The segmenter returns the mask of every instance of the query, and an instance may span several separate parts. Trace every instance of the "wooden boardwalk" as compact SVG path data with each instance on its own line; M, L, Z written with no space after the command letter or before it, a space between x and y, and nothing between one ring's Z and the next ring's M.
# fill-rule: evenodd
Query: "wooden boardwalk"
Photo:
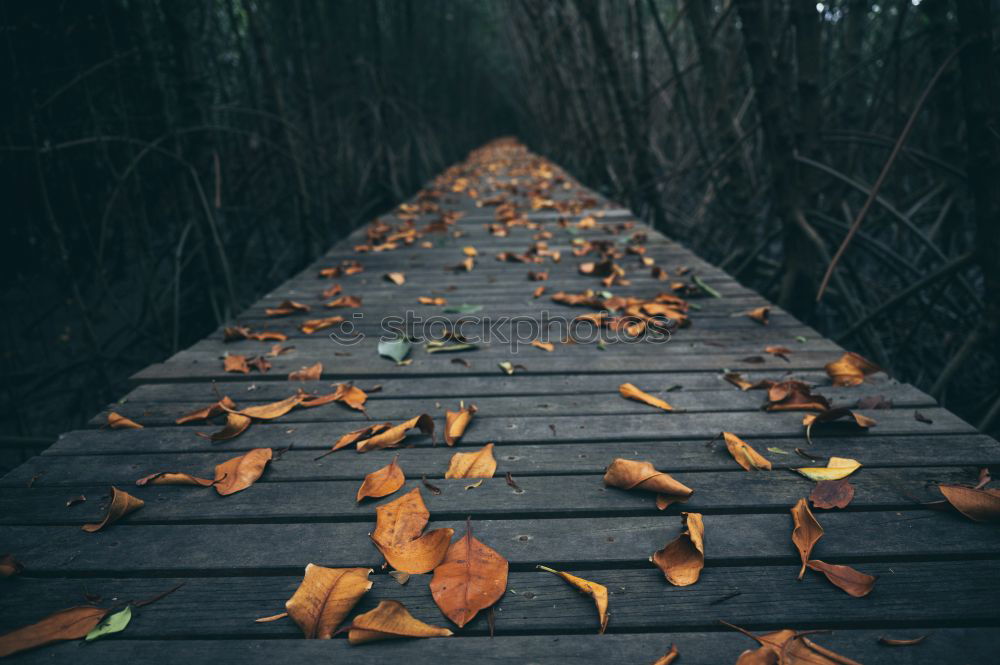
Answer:
M719 624L721 619L756 632L782 628L825 629L814 641L862 663L996 663L1000 616L1000 529L924 503L941 499L937 483L975 484L981 467L1000 463L1000 446L918 390L878 372L856 387L832 387L823 367L845 351L773 305L768 326L744 315L767 301L534 155L500 145L441 175L414 215L416 234L393 250L355 252L370 240L362 228L237 318L243 326L286 333L293 351L271 358L269 372L223 372L223 353L264 354L273 342L223 342L222 330L135 376L135 390L108 408L144 425L144 430L107 429L107 411L0 480L0 554L12 552L27 567L23 575L0 581L0 633L99 596L106 607L115 600L145 598L184 582L178 591L140 610L124 633L82 648L71 641L16 655L12 662L110 662L191 663L340 662L621 663L650 664L676 643L683 665L731 663L755 642ZM552 303L551 293L592 290L649 298L693 277L722 297L690 295L690 326L675 331L669 343L556 344L553 352L494 341L463 353L431 353L415 342L406 366L377 354L380 321L406 311L456 320L463 315L416 303L419 296L444 296L450 305L482 305L479 316L573 317L593 311ZM476 537L510 560L508 589L495 608L492 639L485 610L462 630L449 623L433 602L425 574L398 585L369 539L378 505L420 487L434 527L452 526L460 536L470 515ZM374 586L351 615L370 610L382 599L401 600L419 619L456 630L450 639L396 640L351 647L345 639L305 640L293 621L254 622L283 610L308 564L373 567ZM316 460L339 437L370 422L341 404L294 410L272 422L256 422L238 438L214 444L195 434L219 428L205 423L175 425L175 418L229 395L241 407L281 400L299 388L323 394L347 380L368 391L371 422L397 422L428 412L442 431L445 410L472 403L480 409L455 449L413 433L400 448L359 454L347 449ZM813 572L800 582L789 509L815 485L790 469L812 465L796 452L857 459L865 466L849 478L856 495L847 508L814 511L825 532L813 556L879 576L872 594L853 598ZM794 377L810 382L836 406L853 406L860 398L883 395L893 408L860 411L878 421L867 432L829 425L806 442L801 412L765 412L766 390L741 391L722 378L728 370L752 379ZM163 470L210 476L215 465L259 447L273 448L276 458L255 485L233 496L185 486L135 486L136 479ZM647 559L681 532L681 510L705 515L706 568L693 586L673 587ZM659 512L650 493L604 487L603 470L618 457L646 460L696 491L688 501ZM443 479L452 454L476 449L495 441L496 476L471 489L469 479ZM599 636L593 602L535 565L544 564L604 584L611 591L609 631ZM401 492L377 501L354 501L361 479L397 455L408 480ZM613 244L628 284L606 286L577 267L600 256L573 256L583 242ZM78 527L101 518L112 484L146 501L144 507L97 534ZM298 327L306 319L357 313L361 342L339 344L323 331L305 336ZM716 436L722 431L734 432L773 462L773 471L744 472ZM320 292L335 283L363 302L357 309L323 309ZM618 395L622 383L632 383L676 407L670 414ZM271 319L264 310L290 299L311 305L311 313ZM542 263L499 262L496 253L522 254L542 239ZM319 269L359 260L365 271L332 279L317 279ZM290 383L288 373L320 361L322 380ZM877 642L882 637L930 636L918 646L892 647ZM473 271L453 270L469 245L479 251ZM411 209L402 208L380 218L396 226ZM644 256L668 272L666 282L655 278ZM763 351L767 345L787 346L787 360ZM384 278L392 271L406 273L401 287ZM530 281L528 271L547 271L547 281ZM88 501L68 508L67 500L80 494Z

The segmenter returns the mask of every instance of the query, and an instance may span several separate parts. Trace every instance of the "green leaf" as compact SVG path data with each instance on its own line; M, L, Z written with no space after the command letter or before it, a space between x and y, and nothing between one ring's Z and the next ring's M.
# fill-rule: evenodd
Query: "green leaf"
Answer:
M601 351L605 351L606 350L606 346L604 341L599 341L597 344L597 349Z
M711 287L706 283L697 275L693 275L692 280L696 285L712 297L715 298L722 298L723 296L717 291Z
M132 611L131 606L127 606L122 610L106 617L93 629L84 637L85 641L92 641L103 637L109 635L123 631L128 625L132 617Z
M604 290L604 291L599 292L598 295L603 299L609 299L613 297L613 295L611 291Z
M397 364L402 363L409 353L413 345L406 338L400 337L392 340L380 340L378 344L378 352L380 356L387 357L397 362Z
M796 336L795 338L797 342L802 343L806 343L808 339L804 336Z
M786 451L780 448L774 447L767 447L767 451L778 454L786 455L791 454Z
M508 361L505 361L498 363L498 367L506 374L510 375L514 374L514 366Z
M460 313L464 314L471 313L477 313L483 309L483 305L469 304L460 304L462 305L457 305L445 307L442 311L445 313Z

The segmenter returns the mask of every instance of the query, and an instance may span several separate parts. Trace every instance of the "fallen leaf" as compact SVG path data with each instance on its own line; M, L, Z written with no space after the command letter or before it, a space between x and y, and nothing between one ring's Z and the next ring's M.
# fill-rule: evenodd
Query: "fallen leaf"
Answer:
M230 440L242 434L250 425L253 420L249 417L233 412L228 412L226 424L222 429L208 435L198 432L198 436L209 439L214 442Z
M289 617L288 612L283 612L276 614L272 615L258 618L253 621L256 623L268 623Z
M462 303L464 304L447 306L442 311L445 313L470 314L479 312L483 309L483 305Z
M222 408L228 412L244 416L258 420L271 420L276 419L288 413L302 402L306 397L303 393L299 392L276 402L248 407L240 410L230 409L223 405Z
M340 402L353 409L364 412L366 411L365 404L368 397L367 393L363 390L355 386L348 384L338 384L334 392L326 395L311 395L304 398L298 405L304 408L310 408L319 406L334 402Z
M445 475L445 479L458 478L492 478L497 467L497 463L493 455L494 443L489 443L477 451L468 453L455 453L452 457L447 471Z
M533 298L537 299L544 294L546 290L546 286L538 286L533 292Z
M110 610L92 606L78 606L56 612L33 624L12 631L0 636L0 658L30 649L57 642L83 638L103 620Z
M757 650L745 650L737 660L736 665L860 665L858 662L836 653L808 639L805 632L799 632L789 629L785 629L758 636L738 627L723 621L722 623L741 632L762 645Z
M384 278L398 286L400 286L404 284L406 280L405 274L402 272L389 272L384 275Z
M310 366L306 366L302 367L298 370L291 372L288 376L288 381L309 381L320 380L323 370L322 362L318 362Z
M300 324L299 329L305 334L311 334L344 322L344 317L338 315L323 318L307 320Z
M646 461L627 460L622 458L616 458L607 468L603 479L604 485L616 487L627 490L640 489L657 493L657 506L661 511L675 502L683 502L692 495L694 490L675 480L670 475L656 470L650 462Z
M323 290L320 296L321 299L328 299L338 295L342 292L342 288L340 284L332 284L332 285Z
M529 281L544 281L548 280L549 276L549 271L530 271L527 273Z
M224 327L223 342L229 342L241 340L270 341L280 342L288 339L284 333L273 331L268 331L252 332L248 327L240 326Z
M421 638L448 637L453 635L452 631L446 628L432 626L413 617L402 603L394 600L382 600L376 608L355 617L349 627L348 640L351 645L384 639L397 638Z
M788 362L790 361L788 357L793 351L787 347L776 345L770 345L765 347L764 351L782 359Z
M341 436L328 452L316 458L317 460L331 453L353 444L360 440L369 438L375 434L382 432L392 427L391 423L381 423L379 424L372 424L350 432Z
M536 340L531 341L530 346L540 349L547 352L553 352L555 348L554 344L546 342L541 341L536 339Z
M608 621L608 607L609 595L607 587L562 571L558 571L542 565L537 565L536 568L557 575L577 590L593 599L598 612L599 626L599 634L604 634Z
M1000 489L981 489L951 484L939 484L938 489L952 506L966 517L977 522L1000 522Z
M136 481L136 485L140 486L151 485L193 485L205 487L210 486L216 482L212 479L198 478L187 473L175 472L158 472L142 477Z
M766 411L825 411L830 410L831 406L828 400L824 396L811 393L811 387L803 382L794 380L788 380L779 382L770 382L768 388L768 401Z
M246 361L248 366L262 373L268 372L272 367L271 363L262 356L258 355Z
M406 436L409 429L418 428L423 434L431 436L434 441L434 421L428 414L421 414L396 426L391 426L386 429L367 438L357 441L356 448L360 454L375 449L396 447Z
M91 533L99 531L113 524L123 517L145 505L143 501L115 487L111 487L111 501L104 516L100 522L86 524L82 526L82 530Z
M132 607L129 605L123 609L113 614L107 616L83 638L87 642L97 640L104 636L121 632L127 627L131 620L132 616Z
M471 521L464 536L449 547L442 563L435 568L430 587L433 599L443 614L460 627L464 626L481 610L491 606L502 597L506 589L509 564L506 559L497 552L473 537Z
M823 480L817 483L810 495L809 499L815 508L825 509L838 508L843 508L850 504L854 496L854 488L846 477L838 480Z
M644 403L666 411L674 411L673 407L666 402L643 391L630 383L620 384L619 391L622 397Z
M797 468L794 470L814 481L829 481L843 479L850 475L862 466L858 461L849 458L829 457L826 467L813 467Z
M226 496L239 492L251 486L259 479L268 463L272 458L272 448L255 448L245 454L226 461L216 466L215 471L215 482L214 486L219 495Z
M24 566L11 554L0 555L0 578L6 578L18 575L24 570Z
M723 379L744 391L765 387L760 381L754 383L747 380L738 372L727 372L723 375Z
M362 299L355 296L344 295L329 301L324 304L324 308L358 308L362 306Z
M335 631L360 599L372 586L369 576L373 571L367 568L327 568L311 563L306 566L304 578L293 595L285 604L288 614L301 629L306 639L330 639Z
M834 386L853 386L862 384L868 375L881 371L881 368L855 352L846 352L840 358L825 365L825 370L832 380Z
M811 445L811 432L814 425L843 419L861 429L867 429L877 424L875 420L845 407L840 407L814 414L807 414L803 419L802 423L806 428L806 436L807 440Z
M468 426L473 416L478 410L474 404L467 407L461 406L458 411L446 410L446 422L444 436L445 441L448 446L453 446L460 440Z
M143 426L113 411L108 413L107 418L107 425L112 429L143 429Z
M400 571L394 570L388 572L389 576L393 578L398 584L403 585L407 584L411 577L411 573L407 573Z
M465 255L470 257L474 257L478 256L478 252L475 247L471 246L465 246L462 251Z
M771 462L761 455L747 443L732 433L728 432L722 432L728 450L737 463L743 468L748 471L757 470L772 470Z
M358 503L365 498L379 498L390 495L402 487L405 482L405 476L402 469L397 463L398 455L393 458L390 464L366 475L362 484L357 493L357 499Z
M379 341L377 349L379 355L394 360L397 364L401 364L410 352L412 345L410 341L402 337L398 337L393 339Z
M915 638L906 639L892 638L881 636L878 639L878 643L888 646L913 646L918 645L927 639L928 635L923 635Z
M503 361L498 363L498 367L507 375L514 375L514 366L508 361Z
M292 315L298 313L305 313L309 312L311 308L305 304L290 300L285 300L274 308L265 308L265 314L269 317L280 317Z
M419 488L415 488L407 493L385 504L376 507L376 527L371 537L377 544L388 545L400 545L418 538L421 534L429 519L430 514L422 499Z
M205 420L220 415L228 410L236 410L236 405L228 396L224 396L222 399L206 407L191 412L180 417L175 420L176 424L181 425L200 420Z
M799 581L803 578L812 550L816 543L823 535L824 531L810 510L804 498L801 498L791 509L794 525L792 535L792 540L799 552L802 564L798 577Z
M926 424L933 424L934 421L918 411L914 411L914 419L919 422Z
M680 656L675 644L671 644L670 648L665 654L655 661L652 665L670 665L676 661Z
M431 305L443 306L447 304L447 300L442 297L430 297L422 296L417 298L417 299L420 304Z
M862 597L867 595L873 590L877 577L863 573L845 565L829 564L819 560L809 560L806 565L810 569L824 574L829 581L853 597Z
M758 323L766 326L769 322L770 306L762 306L745 312L745 315Z
M701 514L683 512L681 515L686 527L677 538L651 556L649 560L661 570L668 582L676 586L688 586L697 582L704 565L704 526Z

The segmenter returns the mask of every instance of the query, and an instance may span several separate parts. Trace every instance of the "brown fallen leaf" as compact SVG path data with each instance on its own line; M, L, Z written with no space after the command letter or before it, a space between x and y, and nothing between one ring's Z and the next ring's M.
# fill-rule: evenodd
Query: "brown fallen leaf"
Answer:
M593 599L598 612L599 626L599 635L604 633L608 623L608 609L609 595L607 587L562 571L558 571L542 565L537 565L536 568L557 575L577 590Z
M747 443L732 433L728 432L722 432L728 450L731 455L739 465L747 471L758 470L772 470L772 463L761 455Z
M388 572L388 575L394 579L398 584L403 585L407 584L407 583L411 577L411 574L400 571L393 570Z
M807 440L811 445L811 431L815 425L825 423L842 420L861 429L867 429L877 424L877 421L860 413L851 410L845 407L840 407L821 412L817 414L807 414L803 419L802 423L806 428L806 436Z
M130 419L112 411L107 414L107 426L112 429L143 429L143 426L135 422Z
M123 517L145 505L143 501L115 487L111 487L111 501L104 516L100 522L86 524L82 526L82 530L91 533L97 532L113 524Z
M640 489L657 493L657 506L661 511L675 502L683 502L693 494L694 490L674 479L670 475L656 470L650 462L646 461L627 460L622 458L616 458L607 468L603 479L604 485L616 487L627 490Z
M445 441L448 446L454 446L461 438L478 409L474 404L466 407L461 403L458 411L446 411L446 420L444 436Z
M794 352L787 347L778 345L769 345L764 348L764 351L777 357L781 358L787 362L791 362L787 356Z
M920 412L918 411L914 411L914 419L918 422L920 422L928 425L933 424L934 421Z
M68 508L86 502L87 500L86 496L81 494L76 496L72 497L66 501L65 506Z
M319 406L334 402L340 402L353 409L364 412L366 411L365 403L366 403L368 396L365 391L355 386L347 384L338 384L334 392L326 395L310 395L305 397L298 405L304 408L310 408Z
M248 327L242 326L224 327L223 341L227 343L240 340L271 341L278 342L286 341L288 338L284 333L273 331L265 331L253 332Z
M283 300L277 307L264 309L267 317L280 317L292 315L298 313L308 313L311 308L305 304L290 300Z
M478 256L478 252L476 248L472 246L463 247L463 254L470 257L474 257Z
M620 384L619 391L622 397L644 403L666 411L674 411L673 407L666 402L647 393L641 390L631 383Z
M433 297L421 296L417 298L417 299L420 304L442 306L447 304L447 300L443 297Z
M362 299L355 296L348 295L344 295L324 303L324 308L358 308L362 306Z
M432 626L413 617L402 603L394 600L382 600L376 608L355 617L349 627L348 642L353 645L384 639L397 638L421 638L448 637L453 635L452 631L446 628Z
M372 424L356 430L347 433L338 438L330 450L315 459L319 459L331 453L353 444L360 440L369 438L373 435L386 430L392 427L391 423L381 423L377 424Z
M239 410L231 409L223 405L222 408L228 412L237 414L258 420L271 420L276 419L288 413L307 398L303 393L299 392L279 401L261 405L252 406Z
M268 360L262 356L258 355L247 361L248 366L262 373L268 372L272 366Z
M838 480L849 476L863 465L857 460L833 456L828 458L826 467L806 467L796 468L795 471L814 481Z
M216 466L214 486L219 495L226 496L239 492L251 486L259 479L268 463L272 458L272 448L256 448L242 455L226 461Z
M382 545L402 545L419 537L429 520L430 513L423 501L419 488L415 488L407 493L385 504L376 507L376 527L371 536L376 543Z
M322 362L318 362L310 366L306 366L302 367L298 370L289 373L288 378L289 381L309 381L320 380L323 370Z
M680 656L679 652L675 644L671 644L670 648L665 654L655 661L652 665L670 665L676 661Z
M765 410L772 411L826 411L831 409L830 403L824 396L812 393L809 385L803 382L794 380L788 380L779 382L772 382L768 387L768 402Z
M952 506L962 514L971 520L978 522L1000 522L1000 489L992 488L975 488L951 484L939 484L938 489Z
M702 515L698 513L681 513L686 528L678 537L650 557L650 561L661 570L668 582L676 586L688 586L697 582L704 565L704 527Z
M338 315L329 317L307 320L300 324L299 329L305 334L312 334L319 331L341 323L345 320L344 317Z
M898 638L891 638L884 636L880 636L877 643L888 646L913 646L918 645L927 639L928 635L923 635L915 638L904 639Z
M405 274L402 272L389 272L384 275L384 278L398 286L400 286L404 284L406 280Z
M763 381L759 381L755 383L747 380L739 372L727 372L723 375L723 379L744 391L766 387Z
M214 442L230 440L242 434L250 425L253 420L249 417L231 411L227 415L227 420L224 428L210 434L206 434L198 432L197 435L209 439Z
M430 572L438 566L444 558L454 534L454 530L450 528L440 528L429 531L414 539L396 544L384 543L372 537L373 542L385 559L387 563L397 570L411 574L422 574Z
M745 312L745 315L758 323L766 326L769 322L770 306L762 306Z
M110 610L92 606L78 606L56 612L33 624L12 631L0 636L0 659L19 652L58 642L83 638L101 622Z
M6 578L18 575L24 570L24 566L11 554L0 555L0 578Z
M528 281L544 281L548 280L549 276L549 271L528 271Z
M342 292L342 288L340 284L333 284L321 292L320 299L329 299L340 294Z
M393 458L390 464L366 475L363 482L358 491L356 499L360 503L365 497L378 498L390 495L402 487L405 482L405 476L402 469L397 463L398 455Z
M228 372L248 374L250 370L246 356L237 354L227 354L224 358L224 371Z
M177 472L158 472L142 477L136 481L136 485L140 486L151 485L192 485L206 487L213 485L216 481L212 479L199 478L187 473Z
M791 510L794 525L792 535L792 540L799 552L802 564L798 577L799 580L803 579L812 550L816 543L823 535L824 531L810 510L804 498L801 498Z
M481 610L491 606L502 597L506 589L509 564L506 559L496 551L474 538L471 523L467 521L467 530L465 535L449 547L442 563L435 568L430 587L433 599L443 614L460 627L464 626Z
M862 384L868 375L881 371L881 368L857 353L851 352L846 352L840 358L825 365L825 371L832 380L833 386L853 386Z
M799 632L789 629L785 629L758 636L722 620L722 623L757 641L761 645L757 650L745 650L736 661L736 665L862 665L856 661L841 655L817 644L805 636L808 632Z
M458 478L492 478L497 467L497 463L493 455L494 443L488 443L477 451L466 453L455 453L452 457L447 471L445 475L445 479Z
M877 577L863 573L845 565L828 564L820 560L809 560L806 565L810 569L824 574L829 581L853 597L862 597L867 595L873 590Z
M544 294L546 290L546 286L538 286L533 292L533 298L537 299Z
M846 477L838 480L825 480L818 482L812 491L809 498L815 508L824 509L843 508L850 504L854 496L854 487Z
M423 434L430 435L434 441L434 426L433 419L427 414L422 414L395 426L391 426L384 430L367 438L357 441L356 448L360 454L375 449L396 447L406 436L409 429L418 428Z
M544 351L549 352L553 352L555 348L554 344L538 340L534 340L529 344L533 347L538 348Z
M288 612L282 612L277 614L272 615L258 618L253 621L256 623L268 623L279 620L289 617Z
M301 629L306 639L330 639L335 631L360 599L372 586L369 576L373 571L367 568L327 568L311 563L306 566L304 578L293 595L285 604L288 614Z
M224 396L218 401L208 406L191 412L180 417L175 420L175 424L180 425L202 420L207 420L213 417L220 415L228 410L236 410L236 405L228 396Z

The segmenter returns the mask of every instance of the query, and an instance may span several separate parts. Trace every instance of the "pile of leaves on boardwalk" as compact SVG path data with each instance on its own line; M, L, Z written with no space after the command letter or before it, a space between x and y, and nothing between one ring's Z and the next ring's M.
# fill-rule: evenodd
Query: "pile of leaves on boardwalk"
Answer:
M303 578L281 609L255 619L259 624L292 620L306 639L329 639L343 633L352 645L394 638L446 638L461 630L483 631L481 614L491 634L498 619L495 608L508 591L508 562L493 531L470 520L449 526L434 525L422 491L438 496L443 490L422 475L420 485L408 481L398 450L435 444L440 431L447 447L457 447L477 422L479 406L463 402L446 411L443 426L425 411L400 422L372 422L351 431L330 431L330 449L316 460L352 447L359 454L393 454L386 465L372 463L353 500L361 505L393 497L375 506L369 541L381 575L372 566L332 567L306 562ZM526 289L537 299L549 274L542 267L560 263L564 256L547 245L552 233L523 215L525 210L552 210L560 216L555 226L583 230L599 228L593 215L569 223L595 202L550 198L552 191L574 187L556 167L507 142L475 152L468 163L449 170L413 201L399 206L393 223L380 219L369 227L364 243L353 248L359 254L394 251L405 246L431 246L440 234L461 237L456 214L441 210L442 200L464 195L495 211L486 231L502 238L518 226L534 231L534 243L524 252L501 252L495 260L533 265ZM723 296L682 266L662 267L646 254L642 234L633 234L622 242L574 237L572 255L581 259L577 270L600 281L600 286L582 293L557 292L550 297L558 304L594 310L579 317L603 329L639 334L653 327L674 330L698 327L690 298ZM846 565L829 563L812 555L826 532L813 510L843 509L855 496L849 478L864 466L856 459L831 457L818 466L813 455L797 449L809 462L793 469L814 484L790 509L788 548L801 559L795 576L818 575L850 597L865 597L875 589L877 577ZM341 383L324 392L304 390L301 382L319 382L325 373L321 362L290 372L288 396L275 402L241 407L228 394L176 419L177 426L218 422L217 431L191 433L212 445L234 441L260 422L277 422L294 411L318 408L344 408L367 416L368 398L380 388ZM0 637L0 657L62 640L93 640L126 630L134 614L172 590L151 599L106 605L96 601L68 608ZM837 426L863 431L878 425L874 419L850 408L835 407L809 383L782 376L752 380L735 371L723 377L739 391L762 391L764 412L800 411L806 444L817 430ZM134 482L140 489L158 485L189 486L191 492L213 492L225 501L240 501L284 451L256 447L209 468L150 468ZM712 534L712 516L680 510L677 534L647 556L667 586L688 587L699 584ZM593 484L637 494L661 511L690 500L698 491L644 460L609 458L603 478ZM820 645L813 633L785 629L757 636L733 625L758 644L738 657L737 664L839 664L855 662ZM285 355L291 330L257 330L237 324L224 330L224 341L240 346L263 344L253 355L229 353L221 360L226 372L269 372L272 359ZM536 570L556 576L593 603L595 632L613 628L615 579L602 572L578 574L539 563ZM436 475L460 481L464 492L472 491L498 474L494 442L453 453ZM988 487L986 473L973 485L939 485L944 502L972 521L1000 520L1000 491ZM723 431L709 445L724 445L735 469L762 474L778 474L770 455L788 453L772 447L763 452L736 432ZM313 305L286 299L264 312L279 327L289 322L305 336L336 324L342 316L312 318ZM847 388L860 386L880 368L855 353L846 353L825 365L832 385ZM145 507L142 499L113 486L102 518L81 528L89 534L104 531ZM620 398L638 402L668 421L682 410L643 388L642 375L619 386ZM424 587L441 615L426 623L394 597L403 585ZM616 296L607 289L629 285L630 275L641 269L670 288L645 298ZM360 308L363 302L337 281L317 294L325 309ZM351 259L320 270L319 279L348 281L365 270L362 259ZM379 345L378 353L402 367L413 361L410 339ZM492 191L476 191L472 183L490 181L483 175L503 171L519 177L521 185L497 184ZM118 412L107 413L109 430L142 430L144 425ZM467 245L449 270L475 271L479 252ZM457 336L437 346L427 345L426 353L477 350ZM12 554L0 557L0 576L14 578L26 569ZM354 608L377 585L378 604L362 613ZM681 648L671 644L655 665L666 665L680 658ZM753 321L766 326L769 313L763 308L744 313ZM787 359L793 349L770 345L762 352ZM446 306L445 297L420 296L421 305ZM625 224L602 226L614 238L632 227ZM383 276L393 286L407 283L403 271ZM880 409L884 400L866 398L857 408ZM557 345L538 340L537 349L553 354ZM887 640L890 645L918 644L919 640ZM520 491L517 481L506 471L505 483ZM499 370L511 374L518 367L506 362Z

